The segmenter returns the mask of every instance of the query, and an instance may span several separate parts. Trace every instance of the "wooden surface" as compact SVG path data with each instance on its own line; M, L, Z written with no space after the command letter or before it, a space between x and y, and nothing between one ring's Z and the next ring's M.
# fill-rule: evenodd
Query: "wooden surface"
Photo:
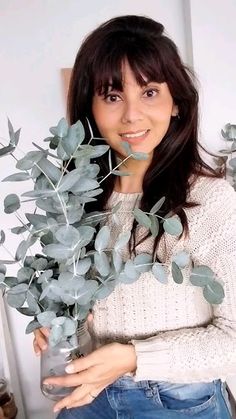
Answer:
M67 102L68 89L69 87L70 80L72 69L70 68L63 68L62 67L61 72L63 87L65 102Z

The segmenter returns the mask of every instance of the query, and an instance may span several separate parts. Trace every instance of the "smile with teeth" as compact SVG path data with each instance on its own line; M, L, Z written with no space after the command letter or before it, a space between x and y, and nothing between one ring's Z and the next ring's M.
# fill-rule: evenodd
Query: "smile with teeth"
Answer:
M150 130L143 130L145 131L141 131L134 133L125 133L119 135L123 138L138 138L143 136Z

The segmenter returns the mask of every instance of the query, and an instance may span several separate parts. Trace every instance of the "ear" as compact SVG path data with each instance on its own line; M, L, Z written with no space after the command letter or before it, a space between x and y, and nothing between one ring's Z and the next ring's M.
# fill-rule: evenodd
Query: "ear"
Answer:
M178 116L179 112L179 109L177 105L173 104L172 111L171 115L174 117Z

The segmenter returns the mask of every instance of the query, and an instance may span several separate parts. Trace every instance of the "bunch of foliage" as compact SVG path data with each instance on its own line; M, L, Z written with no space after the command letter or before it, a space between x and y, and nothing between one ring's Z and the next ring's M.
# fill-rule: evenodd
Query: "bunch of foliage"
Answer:
M8 194L4 200L4 210L8 215L14 212L20 224L10 230L13 234L22 235L23 239L18 246L14 257L9 260L0 260L0 286L6 296L7 303L23 314L32 318L26 329L26 334L43 325L50 328L50 344L55 345L62 340L71 337L74 333L79 322L84 320L93 306L96 300L106 298L114 289L118 283L130 284L138 279L141 273L151 270L155 278L162 283L168 283L168 273L165 265L153 260L150 254L139 254L125 261L121 258L121 251L130 239L130 232L121 233L111 249L109 245L112 233L105 222L108 214L115 218L119 211L121 202L109 211L86 213L86 204L95 200L97 196L103 192L101 185L105 178L98 178L100 168L93 160L108 152L110 171L106 176L115 175L119 176L130 175L119 170L122 161L113 168L111 161L111 151L108 145L90 145L94 135L88 122L91 138L85 141L85 130L81 120L70 126L63 117L55 127L50 128L51 136L43 140L49 143L49 147L45 149L34 143L35 151L30 151L19 160L13 155L19 140L20 130L15 132L10 121L8 122L10 142L0 150L0 157L10 154L17 160L16 167L19 171L2 180L6 182L15 182L31 180L34 186L32 190L22 193L21 198L15 193ZM210 304L220 304L224 297L224 288L215 278L210 268L206 266L194 266L187 252L181 251L178 255L173 255L171 269L173 280L180 285L183 281L182 269L191 266L190 281L192 285L201 287L205 298ZM150 230L153 237L158 235L159 223L163 223L163 227L166 233L179 237L182 232L182 226L177 216L172 214L161 218L157 213L166 198L162 197L147 214L136 206L132 214L139 224ZM130 158L141 160L147 158L146 154L133 152L128 143L124 143L127 156L122 162ZM24 219L19 211L22 204L32 201L34 205L33 213L23 211ZM17 263L19 267L15 276L7 275L7 265ZM0 245L5 248L5 232L0 230ZM35 253L32 247L37 241L40 246L42 253ZM69 170L70 164L73 159L75 169Z
M214 159L217 167L220 172L225 174L225 177L228 178L234 189L236 192L236 157L233 156L236 151L236 125L231 124L227 123L224 128L221 132L222 137L225 143L225 147L219 151L222 154Z

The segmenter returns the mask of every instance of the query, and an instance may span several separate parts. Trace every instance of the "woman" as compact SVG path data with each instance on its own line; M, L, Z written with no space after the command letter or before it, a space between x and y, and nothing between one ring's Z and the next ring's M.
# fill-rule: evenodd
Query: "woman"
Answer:
M78 52L73 71L69 95L69 115L71 123L89 120L96 138L101 137L111 146L113 163L127 155L123 146L126 141L134 151L148 153L148 160L129 159L120 167L132 175L121 177L109 176L103 183L104 191L96 204L96 210L112 207L122 199L117 224L108 219L114 238L122 231L132 229L132 238L124 258L129 254L150 253L170 268L172 256L184 248L190 253L194 263L209 266L224 285L225 297L221 305L209 305L202 296L202 290L189 284L189 270L185 272L184 284L178 285L170 278L168 284L161 284L149 273L143 273L137 281L128 285L120 284L107 299L99 301L94 306L92 323L97 349L85 358L74 361L68 366L64 377L46 379L47 383L76 387L72 394L56 404L55 411L62 409L57 419L74 418L86 419L101 418L108 419L119 418L231 418L223 380L230 374L236 374L236 287L235 283L236 265L236 200L233 188L202 161L198 151L198 96L191 73L182 63L175 45L163 32L163 26L149 18L137 16L121 16L104 23L87 37ZM179 216L184 227L184 233L179 240L165 233L161 227L155 240L138 229L129 212L138 200L140 208L147 212L163 195L167 198L159 212L160 216L171 211ZM35 332L35 349L37 353L46 346L45 330ZM109 172L107 156L99 160L101 177Z

